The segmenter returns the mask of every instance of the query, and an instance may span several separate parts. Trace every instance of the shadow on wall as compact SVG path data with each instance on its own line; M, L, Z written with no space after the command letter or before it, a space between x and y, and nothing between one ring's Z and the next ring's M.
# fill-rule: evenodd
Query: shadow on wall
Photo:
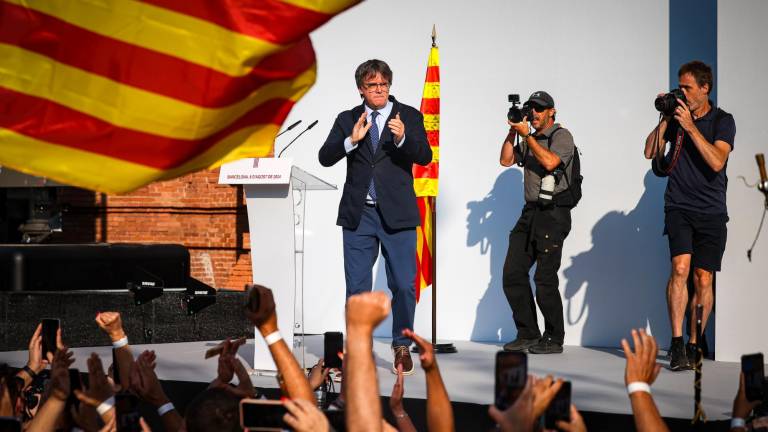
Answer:
M510 308L503 292L502 281L502 272L508 245L509 234L517 220L524 204L522 181L522 173L518 168L505 169L497 178L491 191L479 201L471 201L467 203L468 214L467 219L467 246L479 246L480 254L490 256L488 260L490 279L486 290L476 306L475 321L470 339L476 341L508 342L514 339L517 333ZM484 278L480 270L477 275L479 280Z
M613 211L602 217L592 229L592 249L572 257L572 262L564 271L566 282L564 297L564 310L566 326L583 323L581 346L615 347L619 345L621 339L628 336L631 328L649 328L662 347L666 346L671 336L666 303L666 284L670 269L669 251L667 240L663 235L664 223L664 193L666 182L647 171L644 180L645 190L635 208L628 213ZM583 301L575 301L574 297L582 290Z

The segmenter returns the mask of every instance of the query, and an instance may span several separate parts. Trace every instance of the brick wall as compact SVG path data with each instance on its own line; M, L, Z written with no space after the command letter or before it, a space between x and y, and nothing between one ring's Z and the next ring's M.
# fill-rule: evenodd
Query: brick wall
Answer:
M109 242L114 243L177 243L186 246L190 251L192 276L217 288L240 289L251 281L250 250L246 208L242 187L217 184L218 170L200 172L169 181L155 183L127 195L106 195L75 188L59 188L56 201L65 209L63 232L55 235L53 241L59 243Z

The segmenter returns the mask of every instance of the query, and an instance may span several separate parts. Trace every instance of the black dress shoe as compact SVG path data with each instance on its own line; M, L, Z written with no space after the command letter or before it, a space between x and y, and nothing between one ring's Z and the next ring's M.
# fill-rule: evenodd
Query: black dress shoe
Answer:
M548 337L542 337L538 343L528 348L528 352L534 354L546 354L563 353L563 344L555 342L552 338Z
M538 343L539 339L538 338L534 339L528 339L518 338L504 345L503 348L505 351L516 352L525 352L530 347Z

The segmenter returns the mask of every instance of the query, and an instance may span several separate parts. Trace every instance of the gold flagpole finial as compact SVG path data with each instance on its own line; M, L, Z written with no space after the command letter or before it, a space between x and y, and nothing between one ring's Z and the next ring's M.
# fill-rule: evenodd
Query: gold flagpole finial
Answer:
M433 23L432 35L431 33L432 42L432 46L435 47L436 47L436 28L434 24Z

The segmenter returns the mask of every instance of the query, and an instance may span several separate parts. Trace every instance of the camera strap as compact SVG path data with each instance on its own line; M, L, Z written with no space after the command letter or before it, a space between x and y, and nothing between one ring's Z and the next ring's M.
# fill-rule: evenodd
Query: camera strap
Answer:
M661 167L665 174L669 175L674 168L680 156L682 148L684 137L684 129L678 125L674 149L672 151L672 156L670 162L665 167L663 163Z
M684 137L684 130L678 123L678 128L674 146L670 151L669 163L665 161L666 158L663 151L663 147L658 149L652 166L655 174L658 176L668 176L674 168L682 152ZM712 138L713 144L716 137L718 126L722 117L724 116L723 112L720 108L716 108L713 121L711 122Z

